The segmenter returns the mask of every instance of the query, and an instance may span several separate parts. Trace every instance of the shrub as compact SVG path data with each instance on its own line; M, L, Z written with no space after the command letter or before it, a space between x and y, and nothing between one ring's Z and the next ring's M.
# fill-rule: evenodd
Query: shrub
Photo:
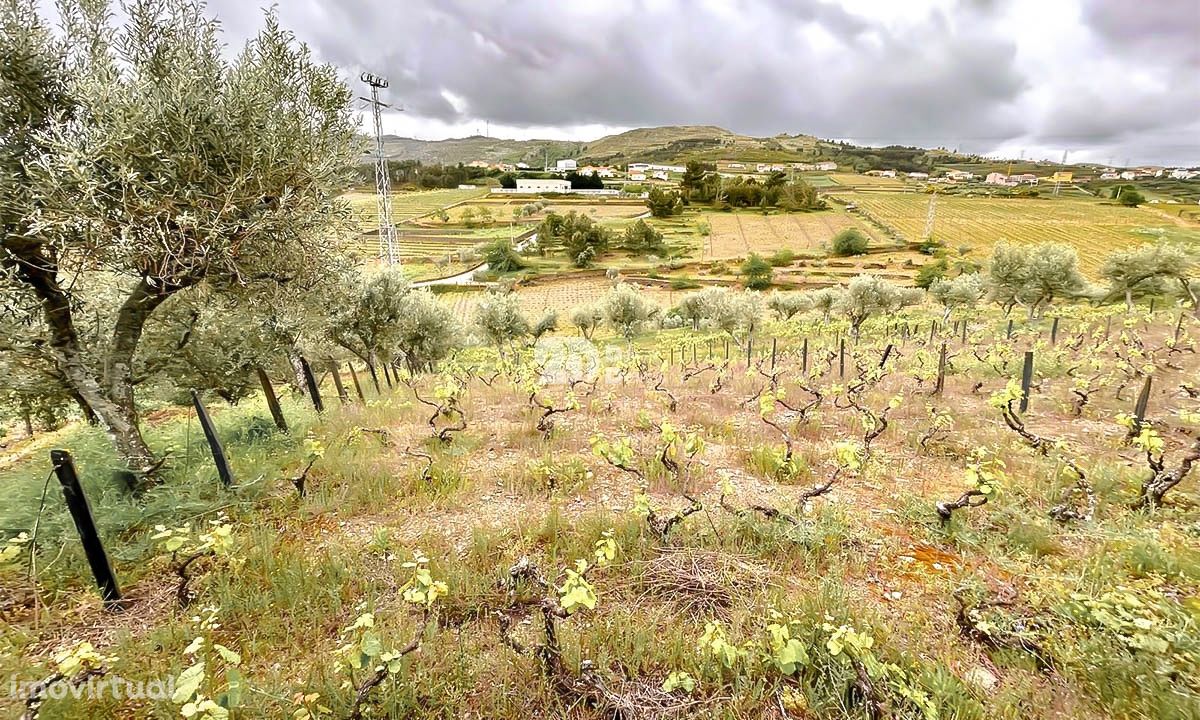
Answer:
M658 310L649 304L636 289L626 284L620 284L610 292L604 302L604 316L613 329L628 339L632 339L641 325L650 319Z
M794 251L785 248L777 251L768 258L769 264L773 267L783 267L791 265L796 260L796 255Z
M832 240L832 254L841 257L861 255L866 253L869 243L867 236L857 229L849 228L838 233Z
M483 257L489 269L502 273L517 271L526 267L510 240L501 238L494 241L485 247Z
M503 345L530 334L530 325L521 313L517 295L510 293L501 294L496 293L482 300L476 308L475 323L493 345Z
M770 286L773 275L773 269L770 263L757 254L751 254L749 258L741 265L740 272L744 279L745 288L756 290L761 290Z

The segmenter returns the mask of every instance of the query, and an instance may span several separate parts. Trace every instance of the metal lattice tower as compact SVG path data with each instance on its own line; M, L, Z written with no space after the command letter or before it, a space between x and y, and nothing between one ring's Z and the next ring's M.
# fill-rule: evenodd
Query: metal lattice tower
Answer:
M923 233L923 240L929 240L932 236L934 228L936 216L936 202L937 194L935 190L930 196L926 221Z
M389 265L397 265L399 261L399 250L396 230L392 220L390 193L390 178L384 149L381 119L381 108L390 106L379 100L379 90L387 88L389 84L386 79L363 71L359 78L371 88L371 97L362 99L371 105L375 138L375 171L379 227L379 259Z
M1061 183L1061 179L1056 180L1053 192L1054 196L1058 196L1060 191ZM1064 150L1060 164L1060 165L1065 167L1067 161L1069 150Z

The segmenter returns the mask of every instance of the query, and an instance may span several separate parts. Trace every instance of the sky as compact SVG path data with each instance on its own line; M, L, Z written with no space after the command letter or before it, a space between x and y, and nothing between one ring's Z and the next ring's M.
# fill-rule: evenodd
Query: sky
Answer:
M390 79L383 99L405 110L384 116L385 132L427 140L487 133L496 137L588 140L635 127L707 123L754 136L803 133L873 145L894 143L946 148L1004 157L1045 158L1111 164L1200 164L1200 0L685 0L391 0L283 0L275 8L283 25L357 87L363 69ZM222 22L227 42L236 47L261 26L263 9L245 0L209 0L209 12Z

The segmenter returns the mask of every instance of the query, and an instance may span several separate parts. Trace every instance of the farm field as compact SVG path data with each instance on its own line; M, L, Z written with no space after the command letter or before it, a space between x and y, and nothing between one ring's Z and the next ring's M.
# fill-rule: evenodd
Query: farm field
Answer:
M861 221L838 208L825 211L809 213L777 213L766 215L751 211L726 213L722 212L704 212L703 219L709 222L712 232L711 238L704 239L701 251L705 259L717 259L743 257L753 252L765 255L781 249L790 249L797 252L817 252L839 232L845 229L856 228L874 238L874 231Z
M626 702L654 702L655 718L868 720L868 699L893 709L896 720L1018 718L1035 706L1038 720L1185 720L1200 712L1200 654L1196 649L1196 478L1188 477L1155 509L1135 508L1150 469L1118 418L1132 407L1142 371L1121 359L1135 347L1156 369L1148 416L1170 468L1191 445L1196 401L1177 389L1200 373L1197 355L1175 351L1176 310L1124 315L1120 309L1059 306L1058 345L1049 345L1049 320L1019 323L1010 339L999 311L983 307L970 314L967 342L948 326L930 338L931 307L915 307L869 321L849 340L846 322L809 311L785 323L764 317L747 345L724 332L645 329L628 342L606 327L592 344L567 328L556 333L577 354L552 373L528 347L466 348L436 372L371 384L361 361L355 361L366 399L339 403L330 376L319 378L327 409L317 414L302 393L281 392L290 431L275 432L261 398L209 405L238 482L222 489L189 408L165 407L147 417L149 441L180 456L161 485L132 500L107 480L113 460L101 430L82 423L9 444L0 460L0 527L30 528L40 514L38 571L4 568L0 669L21 678L44 678L61 650L88 641L112 675L143 682L206 662L205 687L225 687L228 667L254 691L240 698L235 714L248 718L304 717L296 709L330 707L327 717L415 717L607 720ZM73 449L125 599L123 610L104 610L61 497L39 508L50 446ZM46 699L45 720L177 717L180 702L120 696L81 700L68 693ZM608 282L531 285L521 304L530 314L601 298ZM348 648L372 656L414 643L416 649L369 687L369 672L344 661ZM1025 350L1039 358L1027 412L1006 416ZM184 567L169 540L191 541L211 528L222 533L219 548ZM943 391L933 394L942 343L950 356ZM1179 343L1194 348L1200 324L1186 315ZM860 662L878 663L886 683L865 685ZM24 703L0 695L0 713L16 718ZM1051 444L1041 453L1002 417ZM1106 375L1082 387L1074 376L1085 365ZM548 670L527 646L565 658ZM422 403L453 396L449 418ZM662 690L673 673L693 688ZM292 479L307 466L304 495ZM1102 340L1112 319L1124 329Z
M1157 240L1162 236L1200 243L1200 225L1166 217L1151 206L1125 208L1084 199L997 199L939 195L934 236L951 248L966 246L973 248L976 261L987 257L996 243L1004 240L1024 244L1053 241L1069 244L1078 250L1082 270L1094 278L1107 255L1117 249ZM910 241L919 240L924 229L930 197L926 194L880 193L850 193L842 196L896 229Z
M471 189L473 190L441 189L412 192L392 192L392 204L393 222L399 224L447 206L486 194L486 189ZM378 229L378 211L375 193L363 192L351 192L342 196L349 204L352 212L365 232Z
M523 312L535 319L547 311L559 312L560 328L567 328L569 320L567 313L574 308L598 302L609 293L613 284L604 277L595 273L585 276L540 279L519 286L515 291ZM438 292L438 299L454 308L456 316L466 322L472 321L478 301L485 296L485 291ZM653 285L638 288L641 295L665 310L679 294Z

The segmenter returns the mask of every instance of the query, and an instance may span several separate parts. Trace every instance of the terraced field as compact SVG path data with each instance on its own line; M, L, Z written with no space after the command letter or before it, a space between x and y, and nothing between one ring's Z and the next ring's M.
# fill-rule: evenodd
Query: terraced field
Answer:
M455 189L439 189L425 191L396 193L392 194L393 221L398 224L429 213L443 207L485 195L486 189L461 190ZM343 196L349 203L352 211L365 232L378 229L378 216L376 196L372 193L352 192Z
M1124 208L1086 199L1007 199L940 196L937 201L937 219L933 236L951 247L968 246L974 248L977 260L987 257L995 244L1003 240L1026 244L1052 241L1070 244L1078 250L1082 269L1094 277L1108 254L1117 249L1163 237L1200 243L1200 224L1170 218L1150 207ZM886 193L849 193L844 196L912 240L921 238L926 220L929 196L925 194Z
M710 259L741 257L750 253L769 254L782 249L797 251L817 251L837 233L848 228L856 228L874 237L874 231L856 218L839 209L814 213L787 213L764 215L754 212L704 213L704 218L709 222L712 229L711 243L703 243L703 258Z
M609 293L612 284L602 276L586 276L543 281L518 288L517 293L522 309L527 315L535 317L548 310L558 311L560 327L567 327L569 319L566 315L570 310L578 306L598 302ZM438 295L439 300L451 306L460 320L471 321L478 301L486 295L483 291L444 292ZM669 307L673 295L670 291L656 287L644 287L640 290L646 298L664 307Z

